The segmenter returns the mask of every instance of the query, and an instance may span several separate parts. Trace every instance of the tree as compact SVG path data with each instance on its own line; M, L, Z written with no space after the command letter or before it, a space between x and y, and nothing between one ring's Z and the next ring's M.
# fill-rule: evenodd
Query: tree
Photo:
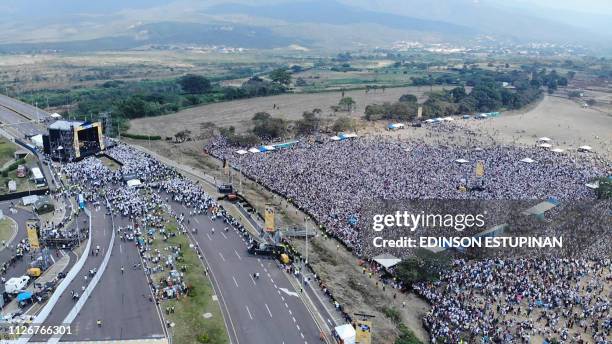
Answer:
M187 74L179 79L179 83L184 92L191 94L201 94L209 92L212 88L210 81L206 78L200 75L191 74Z
M295 126L296 133L303 135L308 135L313 133L319 126L319 120L316 115L315 111L319 109L316 109L311 112L307 111L303 113L303 119L296 121Z
M334 131L339 132L346 131L350 129L354 129L354 119L347 117L342 116L336 119L332 128Z
M341 108L343 108L345 111L350 112L352 111L356 103L355 102L351 97L344 97L342 98L341 98L338 104Z
M265 121L271 118L271 116L269 113L265 112L256 112L252 118L252 121L256 121L254 122L261 121Z
M416 96L411 94L404 94L399 98L399 102L405 102L416 103L418 100Z
M275 82L285 85L289 85L291 82L291 74L284 68L280 68L273 70L269 75L270 79Z
M274 139L279 137L283 137L287 132L287 123L284 119L271 117L268 113L262 112L257 112L253 118L253 122L255 123L252 133L263 139Z

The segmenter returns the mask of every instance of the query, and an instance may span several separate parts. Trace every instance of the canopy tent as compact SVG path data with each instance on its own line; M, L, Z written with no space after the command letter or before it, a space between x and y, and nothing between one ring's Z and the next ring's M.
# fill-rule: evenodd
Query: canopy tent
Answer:
M19 293L17 297L17 301L20 302L30 299L32 297L32 293L28 291L24 291L20 293Z
M273 146L269 145L263 145L259 147L260 152L266 152L275 150L275 148Z
M394 266L400 262L402 260L390 254L382 254L373 258L377 263L388 269Z
M594 190L599 188L600 184L598 180L595 181L591 183L586 183L585 186Z
M51 118L58 119L62 118L62 116L61 115L57 113L54 113L50 115Z
M234 152L238 154L240 155L243 155L248 153L248 151L241 149Z
M353 133L347 133L349 134L343 133L339 133L338 136L341 140L353 138L356 138L357 136L357 134Z
M339 141L341 140L339 136L332 136L330 139L333 141Z
M523 158L525 159L521 159L520 161L526 163L532 163L536 161L530 158Z
M454 161L461 164L463 164L470 162L468 161L470 160L462 159L458 159Z
M401 129L405 127L406 126L402 123L391 123L393 124L389 124L387 128L390 130L399 129Z
M553 152L560 153L564 152L564 150L560 148L555 148L550 150Z
M350 324L345 324L335 327L334 329L339 338L343 344L355 344L356 338L356 332L352 325Z
M273 147L278 149L283 148L289 148L294 145L300 142L298 141L300 140L294 140L290 141L282 143L272 145Z
M547 143L543 143L539 145L538 146L538 147L545 148L551 148L552 146L552 145Z
M137 187L142 185L141 181L138 179L131 179L126 182L126 183L128 187Z
M38 135L33 136L30 138L33 144L38 147L43 147L43 136L42 134L38 134Z
M591 147L587 145L583 145L585 146L580 146L578 149L578 151L582 151L584 152L588 151L592 151L592 147Z
M424 121L427 123L431 123L436 122L432 119L428 119Z
M253 147L249 149L248 152L255 153L260 153L260 150L257 148Z
M552 139L547 137L541 137L537 140L540 141L547 142L552 141Z

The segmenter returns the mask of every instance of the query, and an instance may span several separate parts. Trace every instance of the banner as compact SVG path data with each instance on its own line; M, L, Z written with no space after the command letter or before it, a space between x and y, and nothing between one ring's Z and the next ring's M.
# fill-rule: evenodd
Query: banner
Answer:
M356 323L356 343L363 344L371 344L371 340L372 326L371 321L365 320L357 320Z
M264 227L265 231L270 232L274 232L275 230L275 211L274 207L270 204L266 204L265 212L264 215L265 225Z
M475 175L478 177L483 177L484 175L484 161L482 160L478 160L476 164L475 171Z

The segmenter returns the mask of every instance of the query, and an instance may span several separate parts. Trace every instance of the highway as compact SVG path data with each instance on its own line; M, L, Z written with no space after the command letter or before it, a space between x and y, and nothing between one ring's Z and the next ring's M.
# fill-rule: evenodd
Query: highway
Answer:
M205 215L190 216L189 228L198 228L197 234L191 234L191 238L196 241L202 251L205 262L209 267L222 310L229 328L229 333L233 343L284 343L288 344L299 343L320 343L319 330L312 316L301 299L299 290L295 290L275 260L251 256L246 252L247 246L242 235L230 227L227 233L223 229L227 226L220 220L213 221ZM177 214L183 213L188 214L190 209L171 200L169 204ZM257 281L253 277L253 273L259 273L260 277ZM211 228L215 228L214 235Z
M119 340L161 338L165 336L163 325L155 303L151 298L151 294L146 277L142 269L134 269L132 265L140 263L140 255L134 242L122 241L116 235L113 251L107 267L101 279L79 314L72 324L72 335L63 336L61 341L78 341ZM128 218L115 217L115 226L127 226L129 222ZM101 328L95 324L98 319L102 320L103 324ZM125 269L124 274L120 273L123 265Z
M94 256L89 252L84 252L88 255L83 267L67 288L67 292L61 295L58 301L49 315L42 325L49 326L55 326L60 325L73 307L75 303L69 291L74 291L80 295L91 280L91 276L89 274L89 270L99 267L102 261L104 253L108 248L112 231L111 219L106 215L104 207L100 209L91 209L92 217L92 235L90 240L92 240L92 249L99 245L101 249L100 255ZM42 342L47 340L49 336L38 335L31 338L30 342ZM77 220L83 225L88 225L85 221L87 218L83 211Z
M50 113L26 103L20 101L16 99L0 94L0 104L11 109L16 112L26 117L31 120L35 120L37 121L44 120L50 117Z

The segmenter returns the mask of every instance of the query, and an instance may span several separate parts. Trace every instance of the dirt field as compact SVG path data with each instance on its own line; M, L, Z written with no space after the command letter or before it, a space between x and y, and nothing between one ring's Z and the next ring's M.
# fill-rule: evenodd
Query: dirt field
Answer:
M239 132L250 126L250 119L256 112L263 111L267 112L274 116L292 120L299 119L304 111L310 111L315 108L323 109L322 117L329 117L334 116L329 106L336 105L341 98L341 92L325 92L323 93L301 94L286 94L277 96L253 98L205 105L184 110L177 113L158 117L131 120L129 132L137 134L147 134L165 136L172 136L183 129L190 129L196 137L201 123L212 122L219 126L235 126ZM384 91L380 90L372 91L366 94L363 90L346 92L345 96L352 97L356 102L356 108L350 116L362 117L366 106L373 103L381 103L387 101L397 101L401 95L409 93L417 96L421 102L425 100L425 92L429 92L429 87L403 87L399 88L389 88ZM348 112L338 112L335 116L348 115ZM272 109L275 103L279 109ZM435 91L443 87L434 87Z

